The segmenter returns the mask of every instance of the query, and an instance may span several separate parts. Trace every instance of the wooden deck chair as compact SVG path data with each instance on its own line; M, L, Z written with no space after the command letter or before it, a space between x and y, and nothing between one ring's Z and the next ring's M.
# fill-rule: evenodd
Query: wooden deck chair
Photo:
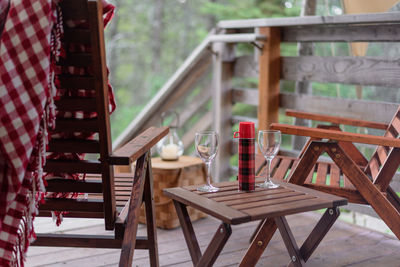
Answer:
M298 158L279 156L272 162L271 167L273 178L283 180L347 198L350 203L366 204L371 206L392 231L400 240L400 198L389 185L400 164L400 107L389 124L372 122L287 110L286 115L300 118L333 123L332 125L326 125L313 128L272 123L271 129L279 130L285 134L297 135L311 137ZM386 130L384 136L375 136L363 134L347 133L340 130L339 124L367 127ZM361 143L378 145L369 162L357 149L353 143ZM317 161L325 151L334 162L324 161Z
M61 84L61 88L72 90L82 89L94 92L94 97L63 97L56 101L58 111L74 111L96 112L98 117L89 119L65 119L57 118L55 131L60 133L75 132L84 132L97 133L98 138L94 140L74 139L51 139L48 148L48 152L99 154L99 160L73 160L57 159L47 160L44 171L51 173L87 173L86 179L82 181L54 177L46 178L48 184L46 188L48 192L71 192L88 193L88 198L80 196L76 199L58 198L48 198L39 208L39 216L51 216L51 211L68 211L65 216L85 218L104 218L105 224L105 229L114 231L114 235L78 235L56 234L38 234L37 240L31 245L42 246L116 248L122 248L119 266L131 266L134 249L149 249L151 266L158 266L158 255L152 186L153 184L150 157L150 149L168 132L168 128L150 128L131 141L123 147L112 153L110 133L108 84L103 31L103 18L101 0L70 0L60 2L64 20L84 20L89 21L89 28L69 28L64 22L64 34L62 42L67 43L77 43L91 47L90 52L80 54L68 52L66 57L58 63L64 66L81 67L89 67L93 70L91 75L84 76L60 74L58 78ZM143 201L145 205L147 228L147 237L136 237L140 207ZM136 161L136 169L134 174L119 174L114 176L112 165L127 165Z

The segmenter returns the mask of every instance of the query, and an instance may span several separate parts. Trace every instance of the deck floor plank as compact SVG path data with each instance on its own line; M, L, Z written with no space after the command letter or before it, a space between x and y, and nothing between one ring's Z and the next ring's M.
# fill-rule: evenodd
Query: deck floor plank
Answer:
M399 266L400 258L400 241L389 236L359 227L338 220L309 260L310 266ZM26 266L105 266L117 266L120 251L112 249L60 248L30 247ZM160 261L160 266L192 266L190 258L181 229L177 228L172 230L158 230L158 234ZM232 234L221 254L213 266L237 266L245 252L248 245L248 239L256 225L256 221L251 223L232 226ZM74 219L67 219L62 228L51 227L45 218L37 218L36 229L49 232L60 231L73 234L84 233L89 229L99 234L105 234L102 220L79 221L75 223ZM286 266L289 258L278 231L274 236L259 262L256 266ZM302 244L321 214L310 212L298 215L288 216L288 221L298 242ZM200 220L193 224L201 250L204 251L219 224L217 220L208 217ZM133 266L149 266L148 253L143 250L135 250ZM145 225L139 225L139 234L145 233Z

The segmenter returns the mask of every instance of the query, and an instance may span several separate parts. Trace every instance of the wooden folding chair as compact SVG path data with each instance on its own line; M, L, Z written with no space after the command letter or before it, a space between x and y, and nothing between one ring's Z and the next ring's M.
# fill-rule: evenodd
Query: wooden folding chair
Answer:
M114 230L114 236L106 235L94 235L38 234L37 239L32 245L41 246L114 248L122 248L119 266L131 266L134 249L149 249L151 266L158 266L158 255L152 185L153 185L150 156L150 149L168 132L168 128L150 128L112 154L110 133L108 84L105 57L102 8L100 0L67 0L60 3L64 20L76 20L89 22L88 28L69 28L64 22L64 34L61 41L67 46L71 43L91 47L90 52L80 53L66 51L66 57L57 64L67 67L86 67L90 69L90 75L66 74L59 74L60 89L91 91L90 97L65 96L56 101L57 110L64 112L97 112L97 117L80 119L70 118L57 118L55 132L62 133L96 133L98 138L91 140L81 139L51 138L47 152L96 154L101 156L96 160L48 159L43 170L49 173L87 173L85 181L53 177L47 177L47 192L76 193L85 193L75 198L48 198L39 208L39 216L51 216L53 212L69 212L64 216L86 218L104 218L106 230ZM147 237L137 237L137 231L140 207L143 201L145 205L147 228ZM136 169L133 175L127 174L114 175L112 165L128 165L136 161Z
M347 198L350 203L354 203L370 205L400 240L400 198L389 185L400 164L400 106L389 125L378 123L310 113L288 110L285 115L306 119L329 122L333 125L323 125L313 128L273 123L270 128L287 134L311 137L298 157L276 156L271 165L271 171L274 179L285 181ZM255 259L260 257L277 228L273 220L260 221L260 223L250 240L264 240L265 244L252 255ZM384 136L377 136L344 132L339 128L339 124L358 126L386 130ZM361 143L378 145L369 162L357 149L353 143ZM264 175L265 169L265 161L258 154L256 162L259 171L257 175ZM333 162L317 160L326 152ZM306 251L311 248L306 248L299 253L306 255Z
M333 125L323 125L313 128L272 123L271 129L279 130L283 133L311 137L298 158L279 156L272 163L273 178L287 181L292 183L299 184L318 190L348 198L350 203L365 204L370 205L400 240L400 198L389 185L400 164L400 107L389 124L378 123L310 113L288 110L285 115L299 118L330 122ZM343 132L338 126L342 124L386 130L382 137L369 135ZM361 143L378 145L369 162L352 143ZM334 162L316 161L325 151Z

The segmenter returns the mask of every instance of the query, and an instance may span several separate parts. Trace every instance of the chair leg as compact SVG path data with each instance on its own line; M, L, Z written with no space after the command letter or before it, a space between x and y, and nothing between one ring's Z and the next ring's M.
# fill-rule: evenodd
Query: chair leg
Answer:
M387 197L388 199L396 209L400 212L400 198L394 190L389 186L387 189Z
M143 194L146 174L147 170L148 153L146 153L137 160L135 173L134 180L131 192L128 213L125 223L125 229L120 258L119 267L131 266L132 262L136 243L137 231L139 220L140 209L143 198Z
M149 159L146 173L144 189L144 194L143 199L145 204L146 220L147 234L150 264L153 267L158 267L159 265L158 245L157 240L157 233L155 219L155 210L153 194L153 179L152 172L151 161Z
M351 160L343 150L339 144L335 143L328 143L329 148L326 150L328 154L350 180L364 198L399 239L400 239L400 213L385 196L369 179L361 169L357 166L355 162Z

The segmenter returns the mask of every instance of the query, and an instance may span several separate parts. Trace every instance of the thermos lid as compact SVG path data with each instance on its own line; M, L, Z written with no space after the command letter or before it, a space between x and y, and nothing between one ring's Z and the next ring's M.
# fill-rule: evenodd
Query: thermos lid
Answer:
M239 125L239 132L235 132L234 134L234 138L255 138L255 126L253 122L240 122Z

